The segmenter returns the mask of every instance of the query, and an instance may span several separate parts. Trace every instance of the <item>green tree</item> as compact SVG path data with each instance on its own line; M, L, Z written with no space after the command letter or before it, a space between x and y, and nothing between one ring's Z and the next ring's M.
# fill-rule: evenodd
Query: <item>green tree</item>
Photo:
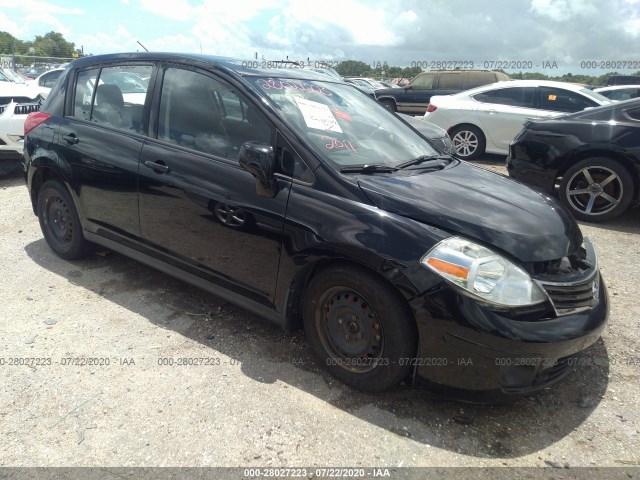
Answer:
M56 57L71 57L73 52L75 52L75 44L71 42L67 42L61 33L52 31L42 36L36 36L33 45L36 55Z
M416 76L423 71L420 67L406 67L404 68L403 68L400 75L402 78L406 78L411 79Z
M336 67L336 71L343 77L363 77L370 76L372 71L371 67L367 64L363 62L354 60L348 60L342 62Z
M23 52L24 48L24 42L16 38L8 32L0 31L0 53L5 54L19 54Z

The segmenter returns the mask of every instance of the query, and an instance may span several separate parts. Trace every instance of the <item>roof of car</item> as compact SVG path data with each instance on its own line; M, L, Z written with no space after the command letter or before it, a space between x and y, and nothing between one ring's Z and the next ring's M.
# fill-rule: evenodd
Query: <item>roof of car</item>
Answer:
M631 84L627 85L617 85L613 86L599 87L594 89L595 92L605 91L620 90L629 89L640 88L640 85L636 84Z
M563 82L543 80L504 80L497 82L484 85L460 92L450 96L459 97L464 97L500 88L521 87L544 87L542 86L561 88L572 91L582 91L586 88L579 84Z
M231 72L244 76L270 77L328 81L341 82L338 80L313 70L297 66L294 62L283 60L245 60L229 57L217 56L193 53L153 52L130 52L124 53L107 54L84 57L72 61L71 65L75 68L81 68L95 64L117 62L125 60L150 61L191 61L203 66L208 65L224 71ZM263 64L269 66L282 64L282 68L252 68L248 65L262 66Z

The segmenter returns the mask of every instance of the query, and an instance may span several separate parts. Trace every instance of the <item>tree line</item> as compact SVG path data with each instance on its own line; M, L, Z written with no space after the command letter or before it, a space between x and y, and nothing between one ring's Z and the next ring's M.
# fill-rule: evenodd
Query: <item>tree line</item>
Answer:
M379 63L369 64L361 61L351 60L339 62L335 69L338 73L345 77L370 77L383 79L398 78L405 78L410 79L423 71L420 67L403 67L389 66L385 64L381 65ZM561 75L548 75L537 72L509 72L499 69L497 71L504 73L514 80L548 80L574 83L597 86L605 84L608 76L620 74L617 72L610 72L594 76L582 74L575 74L569 73ZM640 76L640 71L631 74Z
M9 33L4 31L0 31L0 54L5 55L13 55L17 57L29 56L42 57L51 57L70 58L77 55L81 55L83 53L75 47L75 43L67 41L61 33L52 31L47 33L43 36L37 35L34 40L29 40L25 41L18 39Z

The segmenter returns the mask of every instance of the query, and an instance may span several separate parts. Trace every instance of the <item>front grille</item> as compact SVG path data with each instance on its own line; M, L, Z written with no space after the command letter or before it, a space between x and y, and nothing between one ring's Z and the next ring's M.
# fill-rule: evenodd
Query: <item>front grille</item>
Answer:
M541 283L544 289L548 295L558 315L564 315L581 311L588 309L597 302L599 293L599 275L597 274L587 282L569 284L549 283Z
M36 112L40 110L40 103L33 103L31 104L23 104L17 105L14 109L14 113L17 114L28 114L34 112Z

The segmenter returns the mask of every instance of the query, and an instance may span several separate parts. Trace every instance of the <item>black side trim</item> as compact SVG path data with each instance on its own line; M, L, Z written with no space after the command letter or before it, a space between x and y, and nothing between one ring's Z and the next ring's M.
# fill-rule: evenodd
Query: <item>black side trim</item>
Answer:
M193 285L220 297L225 300L268 320L283 328L285 327L285 316L276 311L237 293L207 281L204 279L139 251L97 234L84 230L83 232L85 239L108 248Z

